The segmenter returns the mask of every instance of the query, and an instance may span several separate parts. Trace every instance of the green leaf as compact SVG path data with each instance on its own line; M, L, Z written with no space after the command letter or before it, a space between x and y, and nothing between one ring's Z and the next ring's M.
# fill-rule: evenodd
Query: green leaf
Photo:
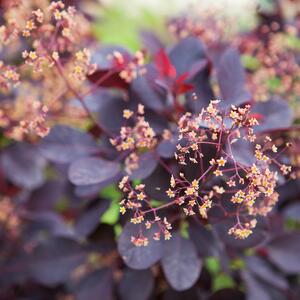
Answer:
M235 283L232 278L224 273L222 273L218 275L213 279L213 291L215 292L219 290L227 288L231 288L235 287Z
M221 269L219 259L218 259L215 257L207 257L205 260L205 266L208 270L211 275L215 275L219 273Z
M114 224L114 230L116 241L118 239L122 231L122 226L120 224L116 224L115 226Z
M160 206L164 204L165 202L158 200L152 199L154 200L150 200L150 203L153 208L159 207Z
M106 224L113 225L117 223L119 219L119 204L122 195L115 185L112 185L105 188L100 192L100 196L107 199L111 200L111 203L109 208L102 216L100 222Z
M280 87L281 83L281 81L279 77L274 77L270 79L267 82L269 89L274 92L275 91Z
M180 233L182 236L183 237L187 239L189 239L189 235L188 226L189 228L188 222L182 222L180 228Z
M116 224L118 222L119 218L119 201L112 201L110 206L108 210L102 215L101 219L101 223L112 225Z
M252 71L256 71L260 67L260 63L258 59L250 55L242 55L241 58L243 66L247 69Z
M230 264L230 268L233 270L240 270L245 268L245 264L244 260L240 259L235 259L231 261Z
M286 36L286 43L287 47L291 49L292 50L296 50L296 51L298 50L299 52L300 48L300 39L296 36Z

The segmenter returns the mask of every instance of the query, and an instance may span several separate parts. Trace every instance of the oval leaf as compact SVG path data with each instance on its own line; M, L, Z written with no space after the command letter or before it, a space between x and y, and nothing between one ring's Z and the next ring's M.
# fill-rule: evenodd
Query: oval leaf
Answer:
M290 232L285 234L284 234L277 237L270 242L267 248L268 250L269 256L272 262L279 268L283 271L290 274L296 273L300 273L300 262L299 258L300 248L300 232Z
M120 282L118 289L121 300L145 300L149 299L149 297L153 289L154 285L154 279L152 274L150 270L133 270L129 269L125 271L125 272Z
M170 284L175 290L182 291L188 289L194 285L198 278L201 270L202 264L197 254L196 248L193 243L189 240L185 239L178 234L175 234L170 241L165 243L164 252L162 260L162 265L164 273L167 279Z
M51 161L61 163L69 163L75 159L83 156L87 156L96 152L97 150L97 145L92 137L88 134L84 132L77 130L73 128L61 125L56 125L50 132L50 134L43 139L39 148L43 156L44 156Z
M68 174L70 181L75 185L88 185L100 183L109 179L117 175L120 171L120 167L119 163L118 163L97 158L87 157L89 158L84 158L73 162L70 166Z
M144 229L144 236L148 238L149 242L148 246L136 247L131 241L131 236L137 236L140 230L140 226L131 223L127 223L123 229L123 230L118 241L118 250L126 264L131 268L140 270L148 268L154 264L161 258L162 254L162 246L160 241L156 241L152 238L154 233L159 230L154 226L148 230Z
M41 157L39 153L35 147L31 145L23 143L17 143L19 144L14 144L6 148L1 158L1 164L5 175L11 182L20 187L28 189L34 189L42 185L44 178L43 171L46 163L45 159Z

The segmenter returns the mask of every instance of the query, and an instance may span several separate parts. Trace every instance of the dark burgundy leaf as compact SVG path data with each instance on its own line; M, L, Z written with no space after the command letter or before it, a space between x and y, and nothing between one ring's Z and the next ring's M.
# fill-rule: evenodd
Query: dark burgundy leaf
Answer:
M92 205L83 213L81 215L77 221L75 225L75 231L77 235L81 237L85 237L88 235L99 225L101 216L102 216L109 206L109 201L103 199L103 200L99 201L99 203Z
M256 299L265 300L273 300L267 288L262 284L260 280L257 279L247 271L243 271L242 273L243 279L246 283L247 295L246 299L249 300L258 300Z
M189 76L189 80L187 83L192 85L194 87L194 91L188 93L186 95L188 103L188 108L195 112L200 112L202 108L206 106L210 100L214 98L212 89L211 88L209 80L209 70L207 64L207 56L205 48L201 41L197 38L193 37L188 37L183 39L176 45L170 50L169 55L171 62L175 66L177 73L181 75L187 72ZM193 92L197 95L197 100L193 100L192 93Z
M216 292L207 299L209 300L244 300L246 299L244 294L240 291L236 289L226 288L227 289L223 289ZM258 297L257 300L259 299Z
M176 70L174 66L172 64L168 56L164 50L165 49L160 49L156 55L155 58L155 63L157 70L158 68L159 73L162 78L167 77L171 78L175 78L176 76Z
M263 116L259 122L261 124L254 129L258 132L261 132L271 130L275 130L285 128L291 125L293 120L293 115L291 110L287 102L283 100L279 99L272 99L266 102L258 102L253 106L252 111L253 113L257 113Z
M138 179L142 180L146 178L151 175L154 171L158 163L157 158L156 158L154 153L152 152L148 152L139 156L139 165L137 169L133 170L133 171L130 176L131 179Z
M195 283L199 277L202 265L200 258L198 257L196 249L193 243L189 240L184 238L177 233L173 235L172 239L164 243L164 251L162 259L162 265L164 273L166 277L172 288L176 290L181 291L191 288Z
M32 236L31 240L32 239L38 240L42 234L50 234L51 236L68 237L73 238L75 237L74 232L66 223L62 217L54 212L47 211L45 212L40 212L32 213L28 212L24 213L23 219L29 223L27 229L28 235Z
M267 238L267 233L265 229L263 228L261 223L258 223L257 227L253 230L253 234L251 234L248 238L243 240L237 239L230 235L228 233L229 228L236 224L235 220L227 220L218 223L214 225L214 229L215 229L220 239L227 245L234 248L241 249L255 247L262 244Z
M63 181L55 180L50 180L47 182L42 186L38 189L34 191L29 199L26 203L26 206L28 210L33 211L41 211L52 210L55 206L55 205L61 198L65 189L65 184Z
M43 139L39 148L42 154L48 159L55 162L62 163L68 163L80 157L89 155L97 152L99 149L94 139L90 135L86 133L70 127L62 125L57 125L51 129L50 134Z
M92 74L87 77L94 84L96 84L101 87L114 88L118 88L128 90L129 86L127 82L119 76L119 72L124 68L132 58L132 56L127 50L122 47L114 46L103 46L97 48L92 55L92 61L97 64L98 69ZM121 64L116 61L112 55L116 52L120 53L123 56L124 62Z
M119 72L115 71L114 73L113 71L104 69L105 70L99 70L99 69L92 74L88 76L88 79L95 85L105 88L115 88L122 89L126 91L129 89L129 85L124 79L120 77Z
M197 249L199 254L203 257L211 256L215 256L214 257L219 255L219 247L217 243L217 241L212 231L212 230L207 229L204 225L200 224L196 224L195 222L189 225L189 232L191 240L193 241Z
M170 158L174 157L174 153L177 151L176 146L178 142L176 137L174 137L169 140L162 140L159 144L157 148L157 151L160 156L164 158Z
M76 186L75 189L75 195L79 197L80 198L92 198L98 195L100 190L105 186L107 185L105 184L104 186L101 182L101 184L96 184L81 186Z
M157 166L157 167L153 173L148 177L144 180L145 188L146 193L153 199L169 201L170 200L167 195L165 191L169 188L170 180L170 175L163 167L159 166Z
M289 205L284 209L283 214L286 218L294 220L300 222L300 203L294 203Z
M127 269L124 274L119 284L118 289L119 295L122 300L145 300L149 299L149 297L154 287L154 279L151 270L135 270Z
M275 238L268 244L267 248L270 260L279 268L283 271L289 274L298 273L300 272L300 262L299 258L300 248L300 232L290 232L279 236Z
M69 180L75 185L90 185L100 183L110 179L116 176L120 171L120 164L116 162L104 160L99 158L87 157L88 158L83 158L75 161L71 164L68 172Z
M71 272L85 260L87 254L84 248L79 244L73 240L62 238L52 238L35 248L29 259L29 268L31 277L38 282L51 286L64 282L69 276Z
M246 258L246 264L249 270L257 277L261 280L262 280L272 285L281 289L286 289L288 288L288 284L284 277L278 272L274 270L274 268L261 258L254 256L250 256Z
M125 263L131 268L139 270L148 268L157 262L161 258L162 254L162 242L153 240L153 234L159 230L155 225L150 230L146 230L145 227L143 228L144 232L144 236L148 238L149 242L148 246L144 246L138 247L134 245L131 241L131 237L133 236L135 237L139 235L141 226L130 223L127 223L124 227L118 241L118 249Z
M204 295L202 298L202 294L200 290L194 287L190 289L185 291L177 291L170 289L166 291L163 297L163 300L203 300L205 299Z
M147 107L155 111L161 111L164 109L164 105L165 93L159 85L154 82L155 81L150 78L149 74L153 73L153 70L148 66L146 75L141 75L137 76L137 78L132 81L131 86L131 91L139 101Z
M231 148L232 155L235 160L239 163L247 167L252 166L255 161L254 151L255 151L253 144L243 139L239 139L238 141L230 145L231 146L227 145L227 150L229 154L230 152L230 148Z
M240 56L238 52L235 48L227 48L221 55L219 59L216 67L217 77L221 93L222 98L228 107L233 104L234 105L238 105L242 104L251 100L251 96L246 87L245 76L245 72L243 67L241 63Z
M123 100L119 97L114 96L116 97L103 98L100 102L99 113L99 122L102 127L108 131L119 133L121 126L124 125L123 110L126 109L128 104Z
M94 184L90 185L78 186L75 187L75 195L79 197L80 198L92 198L98 195L100 190L110 185L119 181L122 176L121 172L115 176L109 179L104 181L99 184Z
M112 69L117 67L115 60L112 57L113 53L116 52L120 53L123 57L124 59L124 63L126 63L131 60L132 56L126 49L120 46L110 45L106 45L108 46L101 45L103 46L96 48L92 55L92 59L93 63L96 63L97 65L101 70L106 69Z
M110 269L105 268L100 270L95 271L82 278L79 283L76 284L74 292L76 300L98 299L109 300L113 300L113 275Z
M1 157L1 165L4 173L11 182L20 187L28 189L34 189L42 185L44 178L43 171L46 164L45 158L41 157L36 147L28 144L22 143L18 143L7 147Z
M147 49L147 52L150 52L150 54L155 55L160 49L164 47L164 46L162 42L156 34L150 31L146 30L142 30L140 33L140 37L145 49Z
M202 44L200 40L194 37L188 37L183 39L176 45L170 50L169 55L172 65L174 65L178 74L182 74L189 71L196 63L203 60L206 56L204 45Z

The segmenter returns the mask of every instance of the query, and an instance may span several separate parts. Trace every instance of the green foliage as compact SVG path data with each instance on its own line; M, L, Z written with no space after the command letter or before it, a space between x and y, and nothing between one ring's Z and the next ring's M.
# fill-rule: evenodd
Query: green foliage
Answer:
M221 267L219 259L215 257L207 257L204 262L205 266L208 270L211 275L212 279L213 291L217 291L222 289L225 288L231 288L235 286L235 283L233 279L227 274L221 271Z
M113 225L117 223L119 219L119 203L121 199L121 194L120 192L115 185L110 185L102 190L100 193L100 196L107 199L111 200L111 204L108 210L102 215L101 219L101 223L110 224L108 225Z
M118 2L118 4L104 9L101 17L94 26L94 34L102 43L109 44L117 44L125 47L133 51L139 50L141 46L139 35L140 30L147 29L151 29L151 31L160 32L166 32L163 18L153 12L143 9L140 10L138 15L126 13L127 9L123 7L124 3Z
M241 58L243 66L247 69L251 71L255 71L260 68L260 63L258 59L250 55L242 55Z
M281 83L281 82L280 78L276 77L272 77L274 78L269 79L267 82L270 90L274 92L275 90L276 92L276 89L280 87Z

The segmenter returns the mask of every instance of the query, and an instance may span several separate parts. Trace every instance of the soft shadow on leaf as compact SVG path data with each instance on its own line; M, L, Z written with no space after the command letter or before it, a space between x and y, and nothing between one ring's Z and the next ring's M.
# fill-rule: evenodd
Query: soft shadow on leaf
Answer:
M97 152L99 149L93 137L86 133L73 128L61 125L57 125L53 128L52 128L48 136L45 137L41 142L39 148L43 156L52 161L60 163L68 163L80 157L89 155Z
M192 287L195 283L199 277L202 266L202 263L199 257L198 257L196 249L193 243L189 240L184 238L178 233L173 235L170 241L166 241L164 244L164 251L162 259L162 265L164 273L166 277L172 288L179 291L186 290Z
M43 171L46 164L46 160L41 156L36 147L32 145L24 143L16 143L7 147L2 154L0 158L0 165L5 175L11 182L20 187L25 188L30 190L37 188L42 185L45 179L44 176Z
M69 180L75 185L88 185L97 184L105 181L110 179L117 175L120 171L120 164L112 161L108 161L100 158L87 157L74 161L70 166L68 173Z
M154 287L154 278L150 270L135 270L127 269L124 273L118 286L118 290L121 300L145 300L149 299L149 297Z
M103 269L92 272L87 275L80 280L76 285L74 290L75 298L77 300L97 299L110 300L114 299L113 296L113 275L111 270L107 268L103 268Z
M300 272L300 261L299 257L300 249L300 232L294 231L296 232L290 232L280 235L276 237L268 244L267 249L269 256L270 260L279 268L284 272L290 274L295 274Z
M152 226L150 230L145 231L144 236L148 238L149 242L148 246L144 246L138 247L134 245L131 241L131 237L134 236L136 237L140 231L140 226L131 223L127 223L124 227L118 241L118 249L125 263L130 267L134 269L140 270L148 268L154 264L161 258L162 254L162 242L153 240L153 234L158 231L157 226Z

